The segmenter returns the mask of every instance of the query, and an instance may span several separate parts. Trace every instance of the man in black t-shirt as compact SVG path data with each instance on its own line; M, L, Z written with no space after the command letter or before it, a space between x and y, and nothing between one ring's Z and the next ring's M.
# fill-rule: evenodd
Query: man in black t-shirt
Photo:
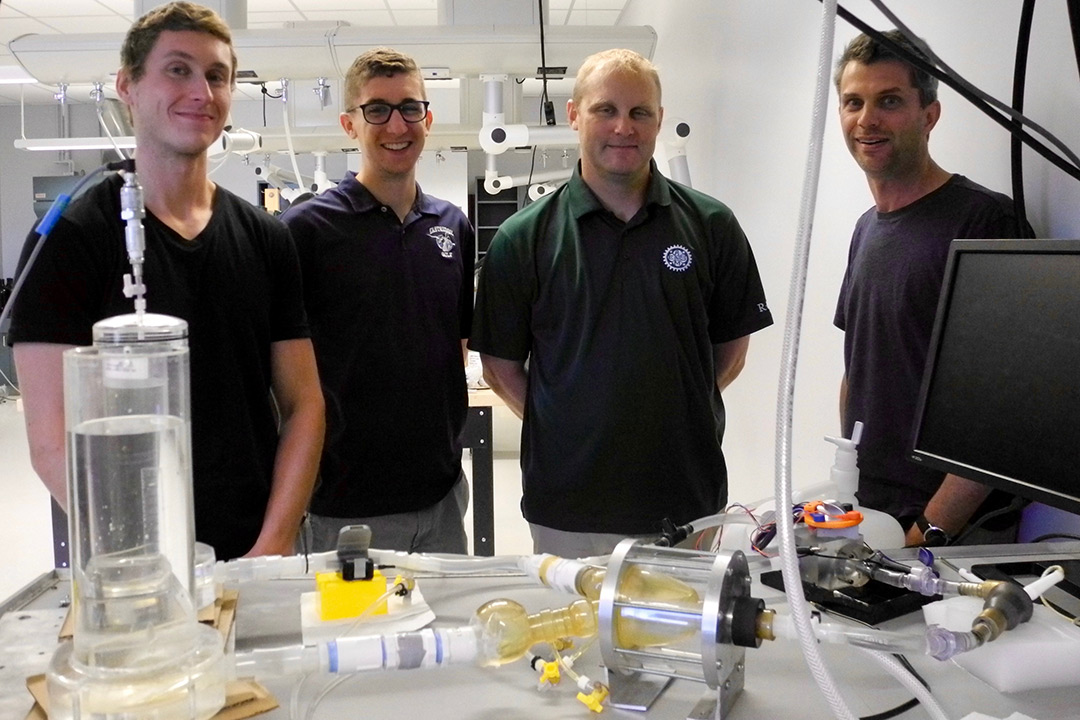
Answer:
M290 554L311 493L323 437L324 407L302 302L296 254L287 230L273 218L213 183L207 175L207 148L220 136L231 106L237 66L227 25L209 9L180 1L156 8L135 22L124 41L115 88L131 113L137 145L137 169L145 200L147 311L175 315L189 323L192 409L192 451L196 538L214 546L219 556ZM128 269L117 177L103 182L74 202L47 238L13 309L11 333L22 391L33 466L61 507L67 508L62 354L69 346L90 344L93 322L133 310L123 292L123 275ZM23 256L23 264L37 238L33 233Z
M936 96L937 81L870 37L862 34L849 44L837 64L835 79L842 129L850 152L865 173L875 204L857 223L833 323L845 332L844 352L845 373L839 398L844 437L849 437L856 420L865 424L859 451L860 477L858 495L861 505L893 514L907 531L907 545L947 541L963 532L968 521L1009 504L1010 498L979 483L917 466L906 457L950 242L957 238L1032 237L1031 227L1015 215L1011 199L942 169L929 155L928 138L942 111ZM969 542L1009 542L1014 538L1017 512L988 521L980 532L965 533ZM897 31L885 34L908 51L921 56L912 43Z

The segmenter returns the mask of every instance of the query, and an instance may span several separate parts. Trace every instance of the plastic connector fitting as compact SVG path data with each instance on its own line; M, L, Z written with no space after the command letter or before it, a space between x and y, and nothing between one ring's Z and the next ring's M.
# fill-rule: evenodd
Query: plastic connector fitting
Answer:
M940 661L945 661L958 654L970 651L982 644L981 639L972 633L958 633L935 624L928 627L925 635L928 654Z
M609 692L605 686L598 684L594 687L591 693L579 692L576 698L593 712L598 713L602 712L603 708L603 702L607 699Z
M561 679L561 674L558 662L553 661L551 662L543 662L539 674L539 680L538 682L541 687L545 685L556 685L560 683Z

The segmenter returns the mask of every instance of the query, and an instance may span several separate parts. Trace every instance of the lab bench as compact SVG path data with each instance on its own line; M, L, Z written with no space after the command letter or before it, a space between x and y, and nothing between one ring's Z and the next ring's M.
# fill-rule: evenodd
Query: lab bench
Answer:
M436 717L481 720L536 717L551 720L585 720L596 715L575 699L577 691L567 679L543 692L538 690L538 676L525 659L497 668L456 666L427 670L390 671L356 674L325 694L313 715L313 719L346 718ZM69 592L64 577L51 572L0 607L5 611L0 621L0 690L0 716L23 719L31 704L25 692L13 697L27 674L44 671L55 645L55 634L41 631L64 614L59 608ZM730 720L782 719L825 720L833 716L808 671L796 641L774 641L746 651L745 687L728 716ZM1017 711L1037 720L1075 720L1080 712L1080 677L1076 686L1002 695L951 662L939 662L927 656L908 656L913 667L925 678L950 719L960 720L975 711L1001 719ZM437 616L435 626L452 627L467 624L477 608L490 599L506 597L518 601L531 611L565 606L574 598L532 583L521 576L481 574L466 577L418 576L418 585ZM300 644L299 595L314 588L311 579L241 583L234 638L236 650ZM904 703L911 695L859 650L849 646L823 645L822 649L829 669L857 717L879 713ZM1080 543L946 548L938 553L943 577L956 576L952 569L990 562L1037 560L1041 558L1080 559ZM646 713L606 708L602 715L614 718L687 718L699 700L710 692L705 684L675 679ZM277 698L281 707L258 717L268 720L286 720L299 676L259 679ZM754 595L782 614L787 611L784 596L755 580L770 565L764 558L749 558ZM299 707L303 711L337 676L310 676L300 688ZM594 645L576 662L575 671L603 681L599 650ZM922 614L914 613L882 624L882 629L900 631L922 626ZM900 562L914 562L913 550L892 554ZM914 719L928 717L923 709L917 708L902 715Z

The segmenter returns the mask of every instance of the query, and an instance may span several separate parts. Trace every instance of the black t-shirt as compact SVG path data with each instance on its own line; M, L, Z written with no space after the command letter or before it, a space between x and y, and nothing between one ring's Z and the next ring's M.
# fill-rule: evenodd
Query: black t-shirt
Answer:
M849 438L855 421L863 421L864 429L858 450L861 476L859 494L861 504L901 517L918 515L943 480L944 474L908 461L915 410L939 298L949 246L953 239L1033 237L1031 227L1015 218L1012 200L955 174L944 186L899 210L882 214L871 207L858 221L850 245L849 258L833 323L844 332L844 357L848 388L844 435Z
M220 559L234 557L248 552L260 531L268 499L277 444L277 430L269 391L271 383L270 349L273 342L308 336L297 259L288 230L277 220L218 186L209 225L195 238L187 241L148 212L144 222L146 241L144 276L148 311L179 317L189 323L194 498L197 539L214 546ZM120 176L99 183L72 204L48 236L12 311L11 341L90 345L92 324L104 318L133 312L133 301L123 296L123 274L130 272L119 200ZM20 270L38 237L31 232L23 251Z

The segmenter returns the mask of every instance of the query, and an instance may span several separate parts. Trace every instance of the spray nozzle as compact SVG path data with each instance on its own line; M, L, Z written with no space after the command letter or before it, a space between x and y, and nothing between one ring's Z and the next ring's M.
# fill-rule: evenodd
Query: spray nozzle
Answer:
M852 435L850 439L839 437L825 436L825 440L836 445L839 448L843 450L854 450L860 442L864 424L860 421L856 421L853 426Z

